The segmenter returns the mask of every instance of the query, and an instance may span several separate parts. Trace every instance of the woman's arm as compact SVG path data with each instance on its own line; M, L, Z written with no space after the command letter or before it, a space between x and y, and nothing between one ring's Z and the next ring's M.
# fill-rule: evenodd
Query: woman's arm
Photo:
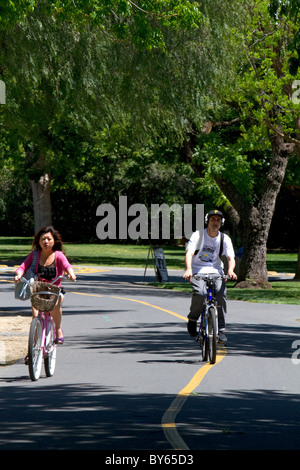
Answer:
M17 268L16 273L14 280L15 282L19 282L24 273L28 270L32 263L33 257L33 252L31 252L26 258L21 265Z

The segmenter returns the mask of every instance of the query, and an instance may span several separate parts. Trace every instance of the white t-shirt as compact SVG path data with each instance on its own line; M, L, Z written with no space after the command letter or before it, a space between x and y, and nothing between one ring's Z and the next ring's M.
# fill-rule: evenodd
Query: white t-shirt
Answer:
M196 252L192 259L192 270L193 274L202 273L206 272L207 273L218 272L223 275L223 264L219 256L221 236L220 231L215 239L207 234L207 229L205 229L203 233L203 237L199 237L201 232L197 231L193 233L187 245L186 250L191 250ZM221 256L235 258L232 242L228 235L224 234L223 248Z

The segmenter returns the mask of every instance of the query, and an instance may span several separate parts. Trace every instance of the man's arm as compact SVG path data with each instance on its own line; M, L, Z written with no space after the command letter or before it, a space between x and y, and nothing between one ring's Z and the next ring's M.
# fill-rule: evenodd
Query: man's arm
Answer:
M186 270L183 276L184 279L190 279L192 276L192 258L194 254L194 250L190 250L187 250L185 258Z
M237 276L234 272L235 264L235 258L230 256L227 257L228 263L228 272L227 274L234 280L238 279L237 278Z

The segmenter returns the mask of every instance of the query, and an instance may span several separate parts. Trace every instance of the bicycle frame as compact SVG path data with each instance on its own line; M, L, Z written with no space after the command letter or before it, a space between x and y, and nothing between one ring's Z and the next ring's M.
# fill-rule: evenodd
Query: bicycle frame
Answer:
M203 360L207 361L208 355L212 364L216 361L217 339L219 334L218 327L218 316L217 303L215 297L215 281L218 279L228 279L228 276L222 276L219 274L213 274L198 275L194 275L195 280L202 280L206 283L207 289L207 293L201 314L198 335L196 339L200 344L200 348L202 349Z
M39 312L38 314L38 318L40 321L42 325L42 335L41 348L43 351L43 355L45 356L48 354L56 347L55 342L56 338L56 334L54 324L54 322L51 316L50 312ZM49 330L49 326L50 322L54 327L53 332L53 340L52 344L49 344L50 340L49 335L50 334Z
M204 277L200 277L206 282L207 290L206 301L205 301L201 315L199 330L199 336L204 327L205 336L205 340L207 340L209 335L208 329L208 325L209 307L213 307L215 311L216 323L216 332L218 335L218 319L217 304L215 298L214 288L215 288L214 278L210 276Z

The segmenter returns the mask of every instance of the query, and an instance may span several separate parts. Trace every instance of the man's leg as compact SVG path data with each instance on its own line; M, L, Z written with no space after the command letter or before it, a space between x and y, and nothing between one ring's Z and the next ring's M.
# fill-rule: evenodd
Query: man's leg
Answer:
M206 295L206 286L203 280L196 281L195 279L192 279L191 283L193 291L191 302L190 311L188 315L188 319L189 319L187 327L189 334L193 337L197 336L197 320L198 320L203 308L204 299Z

